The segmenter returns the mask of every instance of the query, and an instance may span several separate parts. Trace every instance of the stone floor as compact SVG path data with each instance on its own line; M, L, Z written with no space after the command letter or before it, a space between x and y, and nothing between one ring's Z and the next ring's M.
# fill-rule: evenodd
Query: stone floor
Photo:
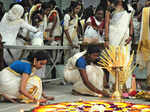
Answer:
M109 101L112 99L106 98L91 97L83 96L75 96L71 94L71 90L72 86L68 84L66 85L61 85L58 83L49 82L44 85L46 87L44 88L47 95L54 96L55 98L55 100L53 101L49 101L48 103L66 102L67 101L78 101L79 99L86 100L100 100ZM3 102L1 102L0 105L0 112L20 112L21 109L25 110L29 110L33 108L36 105L32 104L15 104ZM130 102L141 104L150 104L150 102L142 100L132 99L127 99L123 101Z

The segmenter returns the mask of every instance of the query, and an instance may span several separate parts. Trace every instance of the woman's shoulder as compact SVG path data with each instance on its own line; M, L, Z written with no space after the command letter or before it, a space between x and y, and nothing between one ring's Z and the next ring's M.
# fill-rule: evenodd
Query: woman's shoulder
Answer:
M12 63L13 64L20 64L18 65L22 64L25 64L30 65L30 63L28 61L24 60L17 60Z
M82 56L78 59L78 61L85 62L86 62L85 58L86 57Z

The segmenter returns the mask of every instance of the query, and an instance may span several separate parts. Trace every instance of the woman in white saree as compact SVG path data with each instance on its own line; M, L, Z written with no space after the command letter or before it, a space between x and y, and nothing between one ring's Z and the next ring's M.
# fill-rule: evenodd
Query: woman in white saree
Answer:
M18 60L13 63L8 67L4 68L0 73L0 95L4 96L5 99L9 100L14 103L19 100L21 102L27 103L46 102L48 99L51 100L55 98L51 97L47 97L43 92L42 87L42 83L41 79L37 76L35 74L35 70L38 69L42 68L47 62L47 60L48 58L46 53L41 51L28 55L27 60ZM43 95L43 99L42 97Z
M80 52L75 54L75 55L70 58L69 59L65 67L64 72L64 77L67 82L73 83L73 92L78 93L82 95L88 95L97 96L99 95L108 96L108 93L104 91L103 84L104 73L101 67L96 65L95 63L97 58L98 58L99 54L99 47L95 45L89 45L87 51Z
M111 46L120 46L122 47L122 51L125 52L125 53L128 58L127 63L128 63L130 57L131 43L132 38L133 34L133 30L132 15L132 10L130 11L126 1L124 0L117 0L115 4L115 8L114 11L110 12L111 11L106 11L106 15L105 20L106 18L105 29L105 44L108 48L109 44ZM131 88L131 74L130 76L126 82L126 86L128 89ZM111 75L110 74L109 80L110 84L114 83L114 77Z
M81 4L77 3L79 2L71 1L71 4L69 8L69 11L66 15L65 13L64 20L64 30L63 41L63 45L66 46L70 46L74 49L69 50L65 50L64 55L64 59L65 63L66 63L68 59L76 53L79 52L79 48L78 47L79 41L77 32L78 24L78 14L81 8Z
M95 12L95 16L90 16L86 22L87 26L85 30L84 37L84 38L83 42L90 43L104 43L103 32L104 34L104 13L103 8L99 6L99 8L98 6Z
M144 9L143 7L142 16L141 28L140 35L140 39L138 45L137 55L136 58L136 62L139 66L140 71L141 70L145 68L146 68L147 82L147 89L150 89L150 29L149 25L150 23L150 7L145 7ZM149 0L148 2L147 0L147 5L148 3L150 4Z

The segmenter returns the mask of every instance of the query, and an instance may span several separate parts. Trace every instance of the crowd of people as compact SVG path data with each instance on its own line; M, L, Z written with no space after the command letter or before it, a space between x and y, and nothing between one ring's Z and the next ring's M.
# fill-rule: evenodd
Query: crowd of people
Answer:
M84 8L81 0L72 0L69 7L65 10L61 11L54 0L50 0L47 2L42 2L39 0L21 0L23 1L11 4L9 10L6 12L4 12L3 4L0 2L0 33L2 38L2 42L6 45L28 45L41 46L45 45L54 46L69 46L72 48L69 50L64 50L64 62L65 66L64 71L64 77L65 81L73 84L73 92L78 94L98 96L99 95L106 96L110 96L109 92L104 89L107 86L114 87L110 84L114 84L114 77L110 74L108 79L106 75L108 73L99 66L96 62L100 52L100 47L109 48L109 46L121 46L122 51L126 54L129 60L130 58L130 54L131 50L135 50L132 45L138 44L137 57L137 63L139 64L139 68L147 67L148 85L150 83L149 62L150 61L149 56L149 12L150 1L147 0L144 7L138 7L139 0L132 0L130 4L127 0L101 0L97 7L89 6L88 8ZM31 54L25 59L18 61L12 62L7 50L4 50L4 57L5 63L8 67L4 68L0 73L0 94L12 102L16 102L16 99L22 102L45 102L49 99L55 99L52 97L48 97L43 93L41 85L41 81L35 74L34 69L41 69L47 62L47 56L45 52L41 51ZM127 92L131 92L132 86L132 73L126 82ZM86 51L80 52L80 44L84 44L88 46ZM10 51L17 57L20 52L22 51L14 49ZM55 50L47 54L51 54L55 59ZM43 99L40 97L43 96Z

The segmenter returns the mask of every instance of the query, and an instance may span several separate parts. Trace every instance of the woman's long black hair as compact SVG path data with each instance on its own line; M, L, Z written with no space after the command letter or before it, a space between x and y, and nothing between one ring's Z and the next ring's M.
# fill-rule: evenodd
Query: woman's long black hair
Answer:
M86 8L83 13L82 19L85 19L85 22L90 16L94 16L94 11L92 6L90 6Z
M44 60L48 60L48 53L45 51L38 51L36 52L30 52L30 53L27 58L27 60L33 64L34 60L35 57L37 59L37 61Z
M55 6L57 5L55 0L49 0L48 5L53 7L52 8L52 9L56 8L54 9L58 12L60 21L63 19L63 15L59 7Z
M128 9L128 0L123 1L123 0L122 1L124 10L125 9L128 13L132 12ZM118 0L117 0L114 2L115 6L116 6L118 2Z
M78 5L82 5L80 3L75 1L71 1L69 8L67 8L64 12L65 14L68 13L72 12Z
M113 0L101 0L101 1L98 6L98 7L102 7L104 11L104 16L107 9L108 10L111 12L113 11L109 9L112 8L108 6L107 2L110 1L108 2L113 3L115 1Z

